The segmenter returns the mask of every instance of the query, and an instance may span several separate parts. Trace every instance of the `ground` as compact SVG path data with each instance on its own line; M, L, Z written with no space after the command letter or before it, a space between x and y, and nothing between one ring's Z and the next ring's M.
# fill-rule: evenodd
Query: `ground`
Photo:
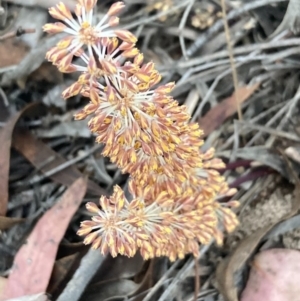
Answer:
M225 234L224 245L218 246L214 243L200 247L200 257L189 256L171 263L167 258L161 258L145 261L137 254L134 258L103 256L98 252L91 252L76 233L81 221L90 217L84 206L87 202L98 202L100 195L111 195L114 184L125 187L129 176L121 173L115 165L101 155L102 146L97 144L85 121L75 121L73 117L88 101L79 95L64 101L61 96L62 91L77 79L76 74L62 74L44 58L46 53L62 36L45 34L42 29L43 24L54 21L48 14L47 8L59 2L55 0L13 0L0 2L0 253L0 297L5 294L14 300L80 300L84 301L121 300L184 300L275 301L269 296L276 294L276 275L288 280L299 277L300 269L285 264L279 267L275 264L282 256L292 262L297 258L300 245L299 200L300 144L299 99L300 39L297 35L300 30L300 7L297 1L192 0L128 0L120 18L121 26L132 31L138 38L137 44L143 53L146 61L153 61L164 82L175 81L177 85L172 94L187 110L204 131L204 149L215 147L217 157L224 160L226 167L222 172L230 186L238 190L232 199L239 200L240 206L234 209L241 225L231 235ZM97 17L102 17L114 1L104 0L97 3ZM297 300L290 296L295 287L289 283L280 300ZM274 271L271 284L260 274L265 268ZM75 8L76 0L65 0L71 10ZM260 279L263 288L257 286L251 279ZM270 252L268 263L263 252Z

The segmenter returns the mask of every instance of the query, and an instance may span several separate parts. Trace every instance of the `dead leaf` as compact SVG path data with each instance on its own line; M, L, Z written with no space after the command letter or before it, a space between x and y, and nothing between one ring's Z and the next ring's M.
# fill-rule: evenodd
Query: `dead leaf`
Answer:
M2 129L0 129L0 142L1 140L0 149L0 216L6 216L8 197L8 179L9 175L10 157L10 153L12 136L14 128L17 122L22 115L28 110L37 105L33 103L33 104L27 106L22 110L10 118Z
M133 301L141 301L143 300L145 296L145 292L147 292L155 285L153 284L159 280L154 278L159 277L159 268L161 261L162 263L161 258L155 258L150 261L147 269L143 275L141 275L142 277L141 281L137 282L141 284L140 285L130 296Z
M0 300L2 295L3 295L4 288L6 284L7 280L8 279L1 276L0 277Z
M30 8L14 6L10 8L11 19L8 26L1 35L2 37L9 33L14 32L20 27L28 29L30 28L34 28L35 32L28 34L22 35L18 37L7 38L0 41L0 68L3 68L11 66L19 65L20 63L29 52L31 49L36 47L43 33L42 26L44 24L47 22L47 12L36 7ZM34 18L34 26L31 24Z
M131 280L125 279L116 279L118 280L113 280L109 282L95 284L86 289L80 301L87 301L85 300L94 301L98 301L103 300L103 301L109 298L114 297L127 296L132 294L140 285Z
M99 269L93 278L92 282L90 283L97 282L110 281L111 279L120 278L128 278L132 277L141 271L142 267L143 267L144 261L138 252L134 257L130 258L123 256L118 256L114 258L109 255L105 258Z
M274 226L283 221L291 217L297 213L300 207L300 185L298 180L295 189L295 197L293 201L292 207L289 213L279 220L259 230L241 241L237 247L229 257L220 263L218 267L216 276L218 284L218 287L225 299L229 301L238 301L238 293L235 278L239 273L249 258L250 258L260 242L265 236Z
M275 227L267 234L266 239L270 239L275 238L288 232L290 232L296 229L300 228L300 216L299 214L295 216L284 221L280 223Z
M0 230L3 230L8 229L13 226L22 222L26 220L22 218L14 218L10 217L0 216Z
M78 178L67 190L59 201L49 210L44 214L38 222L29 236L26 243L19 250L15 257L13 266L11 270L5 290L5 298L14 298L22 296L31 295L45 292L47 288L60 242L63 237L71 219L78 208L86 192L87 184L83 178Z
M262 166L267 166L280 173L280 174L291 182L294 183L293 177L288 168L286 163L283 158L278 151L274 150L274 148L263 146L255 146L251 147L246 147L240 148L235 151L235 156L238 158L251 161L251 167ZM225 150L222 155L227 158L230 158L232 151ZM300 171L299 165L292 162L291 163L296 172L299 173Z
M8 300L4 300L7 301L49 301L49 300L47 296L48 295L46 295L42 293L43 294L38 294L25 296L17 298L10 299Z
M283 31L287 29L291 30L294 34L298 34L300 31L300 17L299 19L300 8L299 1L297 0L290 0L289 3L283 19L280 24L276 29L268 38L268 40L270 40L277 36Z
M57 259L61 259L68 256L73 255L76 253L84 253L91 247L82 243L84 242L69 243L63 242L60 245L60 247L57 254Z
M134 294L144 284L143 281L136 281L136 277L142 270L145 263L140 254L136 254L133 258L129 258L124 256L117 256L116 258L112 258L110 255L106 256L99 269L86 289L81 299L79 300L105 300L108 298L113 298L123 296L130 296Z
M284 301L299 300L300 290L299 284L300 268L300 252L296 250L284 249L271 249L259 253L253 260L249 278L246 287L242 293L241 297L241 301L254 301L258 300L269 301Z
M220 103L214 107L203 117L198 120L200 127L204 132L204 137L208 136L211 133L219 127L229 117L236 113L237 109L236 97L234 92L233 95L225 99ZM260 83L257 83L251 86L246 86L240 87L238 91L237 91L239 103L241 104L247 100L256 90L259 87Z
M48 82L54 84L60 84L64 82L64 78L62 73L60 72L59 71L57 67L47 62L43 62L40 67L31 73L28 78L31 82L37 82L38 85L41 81ZM58 86L60 89L60 95L56 95L59 96L57 97L62 99L61 96L62 87Z
M0 68L2 68L19 64L29 51L29 47L23 42L19 40L13 39L7 39L5 40L0 42Z
M72 275L76 270L84 253L76 253L69 256L67 256L56 261L54 265L50 281L47 289L47 293L51 295L53 300L56 300L59 295L63 290L70 279Z
M227 301L238 301L238 295L237 288L235 285L235 276L241 269L257 247L258 244L265 235L274 225L269 226L259 230L242 241L228 259L221 262L218 267L216 276L218 283L218 288L225 297Z
M66 161L62 156L51 149L51 148L41 141L35 138L29 131L25 130L18 129L14 132L13 141L13 147L17 150L29 161L39 170L44 173L60 165L65 163ZM66 168L54 174L50 177L54 182L65 185L65 186L69 186L78 178L83 176L79 170L73 165ZM108 193L92 181L88 179L88 192L92 194L98 196L105 195ZM50 163L49 158L53 158ZM49 162L46 166L45 162Z

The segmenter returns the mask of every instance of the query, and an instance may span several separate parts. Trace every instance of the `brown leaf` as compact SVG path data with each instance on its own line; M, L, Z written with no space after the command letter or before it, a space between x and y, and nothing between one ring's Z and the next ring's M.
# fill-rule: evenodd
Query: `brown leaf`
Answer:
M4 290L7 280L8 279L1 276L0 277L0 300L2 295L3 295Z
M142 276L142 280L137 282L141 284L140 285L130 296L133 301L140 301L144 300L145 294L145 292L148 292L154 285L158 280L156 277L159 277L159 272L160 266L162 261L158 258L156 258L151 260L146 271L143 275L139 275Z
M204 137L206 137L220 126L221 126L226 119L231 116L237 111L236 94L234 93L233 95L225 99L220 103L214 107L203 117L199 118L198 122L201 128L204 132ZM237 91L239 103L241 104L249 98L255 91L259 87L260 83L257 83L251 86L246 86L240 87L238 91Z
M235 277L243 267L247 261L252 255L260 242L263 238L274 226L283 221L291 217L297 213L300 208L300 185L298 181L295 190L295 197L292 206L291 211L279 220L259 230L241 241L237 247L230 256L219 264L216 275L219 289L227 301L238 301L238 293L237 289L235 285Z
M132 280L126 279L115 279L108 282L94 284L88 287L85 291L80 301L86 301L84 300L95 301L104 300L115 297L115 298L119 297L123 297L131 295L133 292L137 290L140 285L136 283Z
M123 256L118 256L115 258L109 255L105 258L99 269L93 278L91 284L95 282L101 282L110 281L117 278L128 278L132 277L140 272L144 264L144 260L142 259L141 255L137 253L134 257L130 258Z
M28 80L32 82L37 82L37 84L43 81L55 84L58 84L63 82L63 75L57 68L57 67L47 62L44 62L38 69L34 71L29 75Z
M20 218L14 218L10 217L0 216L0 230L4 230L9 228L24 221L26 219Z
M13 298L41 293L46 291L54 264L59 244L62 239L71 219L78 208L86 192L87 184L83 178L78 178L67 190L59 201L49 210L44 214L38 222L29 236L26 243L20 249L15 257L13 266L11 270L5 290L5 298Z
M0 46L0 68L8 67L9 66L18 65L28 52L29 50L28 46L23 42L19 40L13 38L11 39L7 39L3 41L1 41Z
M300 254L299 250L281 249L276 248L263 251L256 255L251 265L252 266L247 284L241 295L241 301L255 301L259 300L268 301L284 301L299 300L300 290L299 284L300 268Z
M84 253L91 247L88 245L83 244L83 242L67 243L69 242L62 242L60 245L60 247L57 254L57 259L61 259L65 257L67 257L76 253Z
M32 109L37 104L32 104L27 106L22 110L10 118L2 129L0 129L0 142L1 140L0 149L0 216L6 216L8 197L8 179L9 175L10 157L10 152L12 136L14 128L17 122L22 115L28 110Z
M49 301L49 300L46 294L42 293L43 294L38 294L25 296L11 299L7 300L4 301Z
M62 156L54 151L48 146L40 140L37 139L27 130L16 129L14 133L13 140L13 147L17 150L29 161L39 170L44 173L60 165L65 163L66 161ZM65 168L49 177L55 182L66 186L69 186L77 179L83 176L79 170L73 165ZM98 196L107 194L107 192L92 181L90 179L88 182L88 192L94 195ZM54 158L50 163L49 158ZM45 162L49 162L49 163L45 165Z
M108 298L116 296L133 294L141 285L141 281L137 281L134 279L129 281L129 279L136 278L137 274L143 273L143 268L144 262L140 254L136 254L132 259L124 256L118 256L114 259L109 255L104 258L101 254L90 249L81 261L79 268L63 293L59 296L59 300L71 300L79 298L81 296L80 300L105 300ZM80 283L81 287L77 287ZM88 279L88 284L86 281Z
M69 256L64 257L56 261L54 265L50 281L47 289L47 293L51 295L53 300L57 300L56 299L63 290L70 279L72 275L76 270L84 253L76 253Z

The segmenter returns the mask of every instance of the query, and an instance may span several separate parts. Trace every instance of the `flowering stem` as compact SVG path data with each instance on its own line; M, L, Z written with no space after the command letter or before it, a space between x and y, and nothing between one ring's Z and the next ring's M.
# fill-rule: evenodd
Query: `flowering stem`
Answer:
M78 121L92 115L89 124L90 130L97 135L96 141L104 145L102 154L107 157L123 171L130 174L129 192L133 195L130 203L119 186L115 186L111 197L102 196L99 203L101 210L96 204L87 203L87 209L94 214L91 221L83 221L77 235L85 235L84 244L92 244L92 249L99 249L103 255L109 251L113 257L119 254L131 257L139 250L144 259L162 256L166 256L173 260L184 257L187 253L199 254L199 243L208 244L214 239L221 245L223 238L220 225L230 232L239 224L235 214L229 209L238 202L219 203L220 198L231 196L235 193L236 189L230 189L226 181L217 170L226 167L222 161L213 157L214 153L213 148L203 153L200 149L203 143L201 138L202 132L198 124L189 122L191 117L184 106L180 106L170 93L176 84L172 83L160 85L161 76L152 62L144 63L144 57L136 46L136 37L126 29L114 29L119 20L116 16L124 6L124 2L115 2L100 22L95 25L92 13L97 0L78 0L75 19L62 2L49 10L51 16L63 22L45 25L43 29L51 34L64 31L70 34L47 52L46 57L63 72L67 73L81 71L79 79L63 92L63 97L67 98L79 94L90 98L90 103L74 116ZM74 55L82 58L83 66L73 65Z

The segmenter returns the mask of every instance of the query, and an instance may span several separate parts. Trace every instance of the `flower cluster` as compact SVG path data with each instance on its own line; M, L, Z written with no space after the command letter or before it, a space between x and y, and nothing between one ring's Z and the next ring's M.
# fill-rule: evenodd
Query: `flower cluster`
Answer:
M229 232L233 231L239 222L230 208L236 205L235 201L224 204L218 201L221 197L234 195L235 189L229 189L225 180L216 170L224 167L223 161L214 158L214 149L203 152L199 149L203 143L201 139L202 132L197 123L189 123L190 117L185 107L178 104L170 95L175 83L160 85L161 76L152 62L144 62L144 58L136 46L137 39L131 32L116 28L119 21L117 15L125 5L121 2L114 3L103 18L97 23L93 14L97 0L78 0L74 17L62 2L49 10L51 15L62 22L44 25L44 30L50 33L66 32L68 35L53 48L49 50L46 57L62 72L81 72L78 80L63 92L63 97L67 98L79 94L89 98L90 102L79 112L75 115L75 119L82 120L89 116L89 128L96 136L96 142L104 144L103 155L108 157L125 173L130 174L130 192L134 199L129 203L120 187L116 186L111 197L100 197L100 208L93 203L87 203L87 209L93 214L92 221L83 221L77 234L86 236L84 242L100 249L103 254L109 251L113 256L120 254L132 256L139 250L145 259L164 255L173 260L192 252L196 257L198 250L198 243L207 244L214 238L220 245L223 239L220 229L224 228Z

